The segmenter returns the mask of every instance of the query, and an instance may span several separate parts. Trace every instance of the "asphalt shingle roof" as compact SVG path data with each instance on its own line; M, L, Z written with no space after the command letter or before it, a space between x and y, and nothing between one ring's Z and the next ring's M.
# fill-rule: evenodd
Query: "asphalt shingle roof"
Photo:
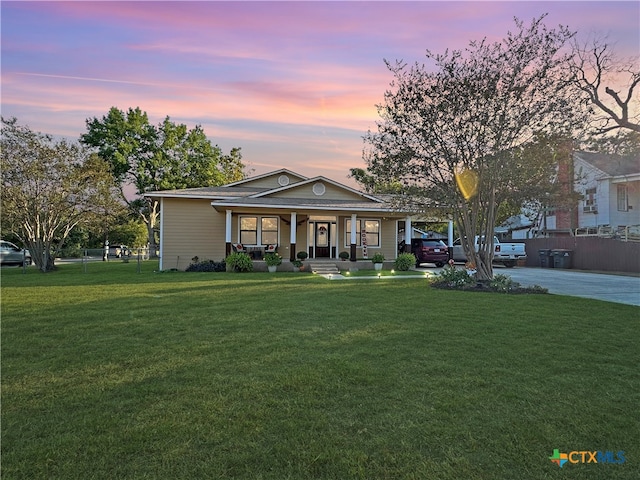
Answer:
M585 152L576 152L576 156L579 158L611 176L619 176L636 174L640 173L640 158L633 156L623 156L612 154Z

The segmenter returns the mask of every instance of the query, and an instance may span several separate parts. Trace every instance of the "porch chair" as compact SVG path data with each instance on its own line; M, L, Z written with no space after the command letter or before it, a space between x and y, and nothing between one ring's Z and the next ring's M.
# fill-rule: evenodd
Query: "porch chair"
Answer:
M265 249L265 254L268 253L275 253L277 250L277 244L270 244L272 245L267 245Z
M232 244L232 249L233 247L234 252L239 253L247 253L247 250L245 249L243 245L238 243L239 244Z

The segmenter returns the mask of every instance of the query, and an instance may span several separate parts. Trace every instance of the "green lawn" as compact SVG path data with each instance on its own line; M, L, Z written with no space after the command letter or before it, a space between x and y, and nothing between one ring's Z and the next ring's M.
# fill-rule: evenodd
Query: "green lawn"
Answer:
M424 278L371 281L331 281L308 274L155 273L156 262L144 263L140 274L135 263L89 264L85 274L81 265L67 265L50 274L2 269L2 479L368 479L640 479L640 331L638 307L552 295L508 295L431 289ZM624 451L625 464L566 464L561 469L549 460L555 448L566 453L573 451Z

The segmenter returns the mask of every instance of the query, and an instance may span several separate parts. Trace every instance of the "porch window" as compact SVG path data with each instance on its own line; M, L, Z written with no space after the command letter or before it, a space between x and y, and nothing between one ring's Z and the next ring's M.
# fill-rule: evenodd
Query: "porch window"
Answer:
M356 222L356 242L359 247L361 244L361 233L364 225L367 237L367 245L370 247L380 247L380 221L372 219L358 219ZM345 246L348 247L351 243L351 219L346 219L345 238Z
M278 243L278 217L261 217L261 245L270 245Z
M628 211L628 192L627 185L617 185L617 211Z
M240 243L248 245L256 245L257 243L258 230L257 225L258 225L258 221L257 217L240 217Z
M240 219L240 243L244 245L269 245L278 243L278 217L260 217L242 216ZM258 241L260 238L260 244Z

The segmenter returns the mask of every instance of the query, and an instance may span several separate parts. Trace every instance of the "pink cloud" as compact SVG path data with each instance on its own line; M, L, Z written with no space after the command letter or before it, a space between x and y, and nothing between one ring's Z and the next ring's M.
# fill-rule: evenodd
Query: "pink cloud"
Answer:
M122 109L138 106L147 112L155 123L167 116L191 126L200 122L216 144L242 147L247 161L257 165L300 165L302 174L308 169L347 172L350 166L361 166L362 135L378 121L375 105L381 102L392 78L382 59L423 62L426 48L438 53L447 48L463 49L471 39L500 40L513 25L514 14L527 22L549 10L548 25L567 24L573 29L610 31L624 55L638 53L638 2L179 2L8 2L3 7L2 115L15 115L37 129L76 138L85 131L85 118L104 115L112 105ZM4 18L20 21L14 31Z

